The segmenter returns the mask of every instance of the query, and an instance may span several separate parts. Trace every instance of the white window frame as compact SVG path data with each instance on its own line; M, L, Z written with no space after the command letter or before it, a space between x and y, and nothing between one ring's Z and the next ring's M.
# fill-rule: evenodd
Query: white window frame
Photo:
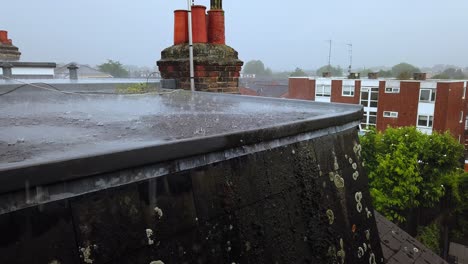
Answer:
M383 113L383 117L388 118L398 118L398 112L390 111L384 111Z
M342 96L349 97L354 97L355 95L355 86L351 85L343 85L342 88Z
M463 109L460 113L460 121L459 122L460 124L463 123L463 116L464 114Z
M431 103L435 102L436 95L435 92L437 92L433 89L421 88L420 90L419 97L419 101L422 102ZM429 100L422 100L421 97L423 91L429 91Z
M316 87L315 96L318 97L331 97L331 85L317 85ZM330 87L330 91L329 94L325 92L325 88L327 87Z
M385 93L400 93L400 88L394 87L386 87L385 89Z
M422 128L433 128L434 118L434 116L430 115L424 115L426 114L419 115L418 113L417 122L417 127ZM426 125L422 125L418 124L420 123L420 117L422 117L422 116L427 118ZM430 122L432 121L432 123L430 126Z

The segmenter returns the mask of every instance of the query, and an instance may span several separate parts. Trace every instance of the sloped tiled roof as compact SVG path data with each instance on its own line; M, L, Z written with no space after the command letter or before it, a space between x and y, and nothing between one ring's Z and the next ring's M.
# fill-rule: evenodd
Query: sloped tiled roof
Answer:
M375 211L375 215L382 247L383 254L386 261L385 263L392 264L449 264L439 256L434 253L414 238L405 232L396 225Z
M112 75L108 74L109 73L104 73L98 70L87 65L80 65L82 64L78 65L79 69L78 70L78 74L80 78L112 78ZM69 71L67 67L71 64L66 64L66 65L59 67L58 66L55 70L55 75L60 77L67 78L69 74Z
M278 98L288 92L288 79L261 78L254 79L240 79L241 86L245 87L257 93L257 95L267 97L273 97Z
M241 87L240 86L239 91L241 95L258 96L257 92L254 91L248 88Z

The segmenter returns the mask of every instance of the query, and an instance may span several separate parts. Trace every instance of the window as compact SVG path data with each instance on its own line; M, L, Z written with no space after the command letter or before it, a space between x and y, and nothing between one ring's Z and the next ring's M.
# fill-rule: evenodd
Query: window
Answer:
M423 127L432 128L433 126L433 116L425 115L419 115L418 118L418 127Z
M385 89L385 93L400 93L400 88L390 87L386 87Z
M398 112L384 111L383 114L384 117L393 118L397 118L398 116Z
M370 107L377 108L378 102L378 98L379 92L378 87L365 87L361 88L361 105L363 105L365 107Z
M317 85L316 90L316 96L329 97L331 96L331 86L329 85Z
M425 102L434 102L435 100L435 90L433 89L421 89L420 92L420 101Z
M355 92L355 88L356 87L347 85L342 87L342 96L344 96L353 97Z
M463 117L464 113L462 110L460 113L460 119L459 123L463 123Z

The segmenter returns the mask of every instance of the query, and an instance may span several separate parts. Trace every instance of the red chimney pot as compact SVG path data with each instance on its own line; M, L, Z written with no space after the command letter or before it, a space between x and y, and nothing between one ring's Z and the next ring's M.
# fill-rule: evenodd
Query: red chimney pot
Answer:
M204 6L199 5L195 5L193 6L192 7L192 21L193 43L207 43L208 41L207 27L206 14L206 7Z
M188 11L186 10L175 10L174 13L174 20L175 18L174 27L174 45L188 43L189 38L188 37Z
M0 30L0 43L7 44L8 44L8 31L2 30Z
M214 44L220 44L224 45L225 43L225 20L224 11L222 10L212 10L208 11L208 42Z

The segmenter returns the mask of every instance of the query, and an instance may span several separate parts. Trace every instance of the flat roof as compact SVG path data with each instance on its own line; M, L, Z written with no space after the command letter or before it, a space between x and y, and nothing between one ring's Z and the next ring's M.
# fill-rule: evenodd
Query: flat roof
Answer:
M46 83L51 85L62 84L113 84L141 83L151 82L150 83L160 82L159 78L125 78L84 78L76 80L64 79L5 79L0 77L0 86L10 85L35 84L35 83L42 84Z
M49 91L19 90L0 97L0 189L2 193L24 187L26 181L30 186L41 185L128 168L207 153L258 142L295 135L332 126L337 126L360 120L363 106L356 105L334 104L294 100L265 98L184 91L179 90L165 91L160 94L128 95L66 94Z
M354 79L350 79L346 77L289 77L289 79L299 79L320 80L337 80L364 81L388 81L409 82L435 82L435 83L439 82L446 83L467 82L468 80L461 80L441 79L436 79L416 80L411 79L407 80L402 80L394 78L380 78L374 79L364 78Z

